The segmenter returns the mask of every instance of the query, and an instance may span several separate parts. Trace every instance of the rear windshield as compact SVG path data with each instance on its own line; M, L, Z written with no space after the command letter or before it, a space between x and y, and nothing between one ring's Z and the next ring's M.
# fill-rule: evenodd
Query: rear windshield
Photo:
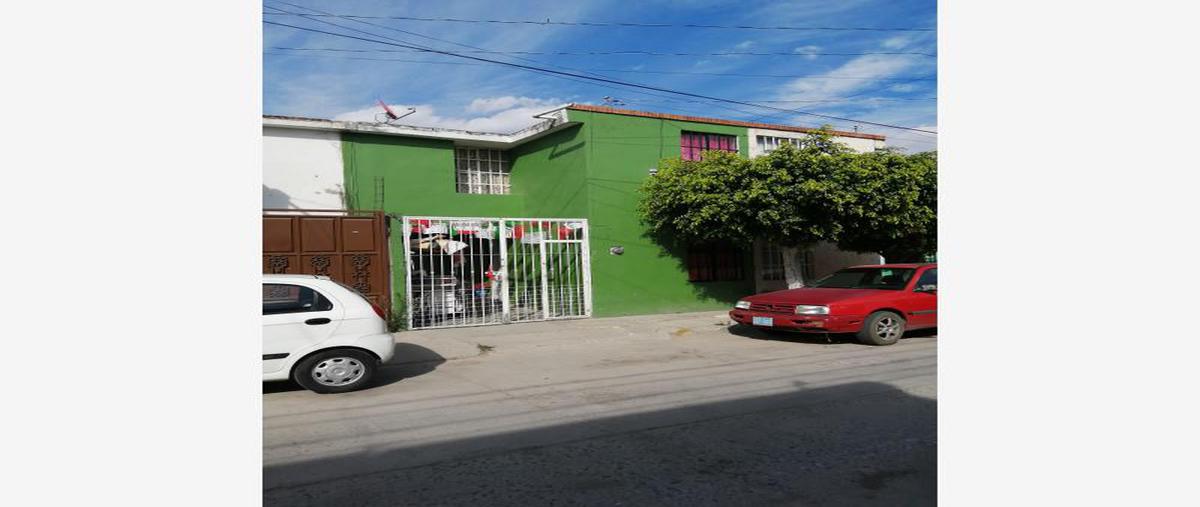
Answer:
M902 290L914 274L915 269L909 268L848 268L836 272L815 282L811 287L820 288L843 288L897 290Z

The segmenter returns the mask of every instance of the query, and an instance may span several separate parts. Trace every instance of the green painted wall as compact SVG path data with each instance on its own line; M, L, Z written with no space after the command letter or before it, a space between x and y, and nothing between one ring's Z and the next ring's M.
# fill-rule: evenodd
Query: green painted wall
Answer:
M694 283L687 280L684 251L665 248L646 237L636 214L637 188L661 158L679 157L681 131L737 135L740 153L748 157L746 128L571 110L569 114L572 121L582 121L588 161L587 186L591 254L594 315L605 316L696 311L728 308L738 297L754 293L750 255L746 256L746 279L739 282L714 282ZM609 253L611 246L622 246L625 252L618 257Z
M454 146L453 141L353 133L342 134L343 158L347 199L350 209L382 209L390 215L481 216L519 216L524 212L523 195L485 195L457 193L455 181ZM405 289L404 240L403 227L399 220L391 220L389 225L394 232L389 236L392 255L391 263L393 302L403 302ZM384 199L379 202L380 193Z
M693 283L688 281L683 252L663 247L646 237L636 215L637 187L662 158L680 156L680 132L689 131L736 135L742 156L749 155L746 128L570 110L571 121L583 123L510 149L512 194L504 196L460 194L455 189L453 142L449 141L343 132L343 148L348 200L351 209L381 209L395 215L480 216L546 218L588 218L589 224L594 316L608 316L726 309L739 297L753 292L751 257L747 251L744 281ZM394 301L404 300L403 234L392 234ZM611 246L622 246L625 252L618 257L609 253Z
M582 126L574 126L521 145L510 151L512 166L511 184L513 193L523 196L525 207L520 217L537 218L587 218L586 176L587 172L586 143L582 136L583 130Z

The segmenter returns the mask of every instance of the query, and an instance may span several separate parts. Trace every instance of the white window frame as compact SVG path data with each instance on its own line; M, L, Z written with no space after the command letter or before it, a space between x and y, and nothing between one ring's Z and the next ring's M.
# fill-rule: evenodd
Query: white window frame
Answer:
M784 137L778 136L756 135L758 146L762 154L766 154L778 148L781 142L787 141L797 147L801 147L805 140L802 138Z
M511 165L507 152L503 150L470 146L456 146L455 154L456 191L460 193L506 195L511 193Z

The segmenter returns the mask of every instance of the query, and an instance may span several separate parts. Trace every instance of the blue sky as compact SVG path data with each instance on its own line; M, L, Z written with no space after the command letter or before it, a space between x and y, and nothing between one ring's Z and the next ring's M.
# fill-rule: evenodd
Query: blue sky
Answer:
M362 19L388 29L330 17L318 18L350 29L278 11L315 14L295 5L339 15L435 17L470 19L531 20L773 26L882 27L936 27L936 1L839 0L776 2L702 0L688 1L419 1L349 1L263 0L265 20L377 39L365 31L411 44L451 51L475 51L463 45L494 51L573 52L638 50L677 53L759 52L787 54L766 56L546 55L466 54L569 72L587 71L622 81L873 122L936 130L936 57L902 54L819 56L811 53L937 53L936 32L764 30L691 28L599 27ZM502 66L263 24L263 113L324 118L373 120L377 101L418 110L402 123L501 132L517 130L538 121L530 116L566 102L603 104L605 95L620 100L625 108L806 126L828 123L845 130L855 124L747 106L714 103L692 98L558 78ZM935 148L937 136L860 124L861 131L888 135L888 144L917 152ZM746 74L799 76L795 77L751 77Z

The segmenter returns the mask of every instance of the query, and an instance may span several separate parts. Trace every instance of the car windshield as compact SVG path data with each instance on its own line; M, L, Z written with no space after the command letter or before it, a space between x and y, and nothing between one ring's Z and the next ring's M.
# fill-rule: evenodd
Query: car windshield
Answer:
M861 268L849 268L837 271L830 275L815 282L811 287L820 288L882 289L887 290L902 290L913 275L915 270L911 268L880 268L865 267Z

